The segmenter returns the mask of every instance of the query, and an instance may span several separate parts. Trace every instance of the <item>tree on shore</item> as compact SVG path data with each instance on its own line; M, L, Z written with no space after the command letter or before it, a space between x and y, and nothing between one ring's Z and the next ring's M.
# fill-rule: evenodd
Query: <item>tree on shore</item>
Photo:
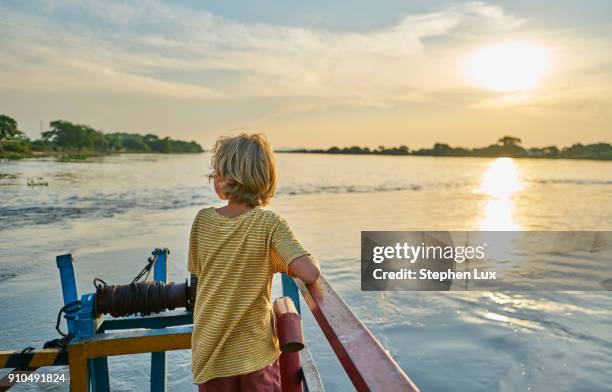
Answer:
M0 115L0 154L11 156L18 156L30 153L31 149L30 141L24 133L18 129L17 121L7 115Z
M8 116L4 115L0 115L0 140L22 139L26 136L18 129L16 120Z
M540 148L532 148L526 149L521 146L522 139L512 136L503 136L494 144L484 147L469 148L459 147L453 147L445 143L435 143L433 148L423 148L411 151L405 144L398 147L387 147L380 145L375 149L355 146L342 148L337 146L326 149L304 149L285 151L286 152L344 154L397 155L436 156L465 157L508 157L519 158L523 157L544 158L589 159L612 160L612 146L607 143L599 143L587 145L577 144L561 149L552 145Z
M108 147L108 141L103 133L85 125L74 124L67 121L57 120L50 123L51 129L42 133L42 140L63 149L89 150L98 151L105 151Z
M9 116L0 115L0 153L9 152L19 155L29 154L31 150L42 152L71 152L81 153L136 152L143 153L147 152L168 153L198 153L203 151L202 147L194 141L189 142L178 140L174 140L168 137L162 139L151 133L144 135L129 133L105 133L87 125L77 124L62 120L51 121L49 130L42 132L40 139L31 141L26 137L24 133L18 130L17 122Z
M503 146L516 146L520 145L521 141L521 139L516 137L508 136L503 136L502 138L498 139L498 143L499 143Z

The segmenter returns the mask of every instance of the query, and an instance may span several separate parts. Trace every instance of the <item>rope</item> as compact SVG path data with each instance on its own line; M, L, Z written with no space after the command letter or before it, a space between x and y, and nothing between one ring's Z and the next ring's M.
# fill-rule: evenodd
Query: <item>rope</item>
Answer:
M96 296L104 299L104 308L97 310L102 313L107 313L114 317L121 317L136 314L143 316L166 309L174 308L171 303L170 299L167 295L167 290L175 283L170 283L166 284L158 281L148 281L146 282L133 282L127 285L111 285L101 284L96 286L97 288Z
M136 282L140 280L146 272L146 275L143 280L146 281L148 278L151 270L153 266L157 260L157 252L156 254L155 252L154 257L149 257L147 260L147 264L135 277L132 282Z
M43 348L59 348L66 349L67 345L72 338L72 335L61 330L61 318L63 313L65 318L68 320L72 320L76 318L76 314L80 309L80 302L81 301L77 300L64 305L59 311L56 320L55 330L63 337L50 340L44 343Z
M68 320L72 320L76 318L76 313L80 308L80 301L78 300L69 303L63 306L59 311L57 317L55 329L61 336L65 338L69 336L68 334L62 331L60 326L61 320L61 316L64 312L64 317Z
M110 286L103 280L99 278L94 278L93 283L96 288L97 295L110 295L111 297L109 313L114 317L125 316L140 312L141 315L147 315L153 312L158 312L167 308L172 308L168 302L165 289L174 283L166 285L161 282L146 282L149 276L152 268L157 260L157 252L153 256L148 258L147 263L144 267L134 278L130 285L120 286ZM63 306L59 311L57 316L55 329L63 337L50 340L44 344L44 348L60 348L65 349L73 336L61 330L61 321L62 313L67 320L74 320L81 307L80 301L76 300ZM143 282L138 282L144 277ZM32 348L28 347L24 351Z
M66 349L68 344L70 341L70 336L59 338L58 338L50 340L44 343L43 348L47 349L48 348L55 348Z
M109 285L101 279L95 278L93 283L96 288L96 297L100 296L105 299L105 309L98 309L98 311L109 314L114 317L121 317L139 313L142 317L171 307L166 294L166 288L174 283L167 284L157 281L147 281L154 264L156 263L158 255L156 251L153 256L147 258L147 263L128 285Z

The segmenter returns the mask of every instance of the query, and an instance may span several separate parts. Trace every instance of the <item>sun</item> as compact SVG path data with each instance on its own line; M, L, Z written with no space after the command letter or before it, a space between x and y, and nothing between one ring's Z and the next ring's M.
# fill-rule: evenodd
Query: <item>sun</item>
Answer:
M511 41L491 45L481 48L469 56L464 67L465 76L471 83L490 90L505 92L515 92L533 89L550 70L551 64L549 51L543 47L526 41Z

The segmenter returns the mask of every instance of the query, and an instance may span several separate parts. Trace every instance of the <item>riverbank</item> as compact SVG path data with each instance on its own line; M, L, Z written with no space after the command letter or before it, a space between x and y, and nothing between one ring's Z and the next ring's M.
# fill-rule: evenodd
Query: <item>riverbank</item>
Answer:
M116 151L101 152L99 151L68 151L32 151L28 153L20 153L9 151L0 151L0 160L17 160L26 159L49 158L55 158L59 161L84 161L90 158L93 158L109 156L121 154L151 154L151 152ZM199 154L206 151L200 152L160 152L160 154Z
M49 124L50 130L42 131L40 139L32 140L27 137L23 131L19 130L17 121L7 115L0 115L0 159L8 159L13 160L31 157L41 157L56 156L63 160L83 160L89 157L106 155L117 153L198 153L205 151L197 142L178 140L167 137L160 138L159 136L149 133L143 135L135 133L117 132L104 132L82 124L75 124L68 121L60 120L53 121Z
M275 153L288 154L311 154L334 155L349 155L353 156L358 155L366 155L391 156L434 157L470 158L499 158L528 159L559 160L582 160L605 161L612 161L612 157L586 157L576 156L572 157L558 156L553 157L545 156L531 156L527 155L521 156L493 155L447 155L425 154L389 154L381 153L383 154L375 153L330 153L325 151L309 150L303 150L299 149L297 150L289 150L275 151Z
M282 153L299 153L345 155L374 155L397 156L419 156L442 157L475 157L498 158L502 157L519 158L564 159L612 160L612 145L605 143L584 144L578 143L568 147L559 148L555 146L549 146L538 148L525 148L520 145L521 139L509 136L504 136L495 144L484 147L469 148L463 147L455 147L442 143L437 143L431 148L412 150L406 145L388 148L383 146L373 149L366 147L353 146L340 148L336 146L325 149L295 149L276 151Z

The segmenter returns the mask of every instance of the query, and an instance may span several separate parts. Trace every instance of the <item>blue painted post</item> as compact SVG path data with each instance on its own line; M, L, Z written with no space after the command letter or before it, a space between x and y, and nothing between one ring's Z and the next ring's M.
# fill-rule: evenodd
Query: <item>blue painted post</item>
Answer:
M83 295L81 302L81 306L72 306L68 308L66 320L69 334L73 336L90 336L94 334L93 305L93 294ZM60 271L60 275L64 305L77 302L78 294L74 272L72 256L70 254L62 255L56 257L56 264ZM91 386L94 392L106 392L110 391L109 385L107 359L105 357L91 360L88 362Z
M103 331L97 331L97 321L95 317L95 293L86 294L81 297L81 306L75 326L75 336L83 337L84 336L92 336L98 333L103 333ZM110 392L110 388L107 357L100 357L88 360L90 383L93 392Z
M295 306L297 311L301 314L299 294L298 288L296 284L293 279L288 274L282 273L282 283L283 295L291 298Z
M167 377L166 370L166 352L153 352L151 355L151 364L150 387L151 392L166 392ZM167 249L155 249L153 255L158 257L154 265L154 280L157 281L167 282L167 256L169 252Z
M60 273L64 305L67 305L71 303L75 303L78 299L77 289L71 254L56 256L56 263ZM74 334L74 328L76 313L78 310L78 306L71 307L74 311L74 317L71 315L65 319L67 319L68 334Z
M167 282L167 256L169 252L168 249L156 249L153 253L154 256L157 255L157 259L154 265L154 275L153 277L155 281L160 281Z
M93 392L109 392L110 390L109 380L108 365L107 357L97 357L99 358L90 359L88 360L89 372L90 380Z
M74 336L79 337L96 335L98 324L94 312L95 303L95 293L89 293L81 296L80 304L74 324Z

